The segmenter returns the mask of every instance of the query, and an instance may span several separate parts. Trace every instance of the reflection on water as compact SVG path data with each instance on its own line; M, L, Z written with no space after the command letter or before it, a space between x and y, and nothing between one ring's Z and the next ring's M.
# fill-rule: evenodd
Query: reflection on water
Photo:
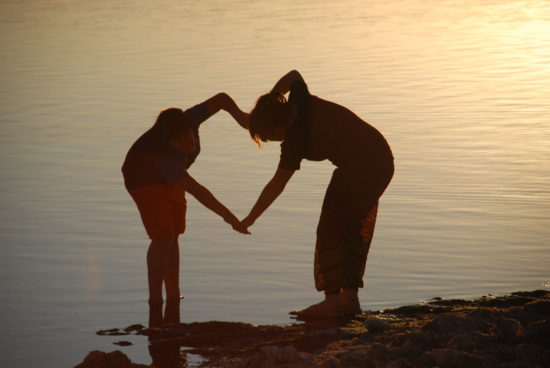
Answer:
M188 107L224 89L245 109L251 108L257 96L268 90L281 75L294 67L302 72L313 94L345 105L378 128L388 139L396 158L396 176L383 198L360 303L368 308L383 308L433 297L460 297L548 287L550 188L550 104L550 3L543 1L464 1L460 3L430 0L313 2L309 1L204 2L54 1L3 1L0 5L0 158L0 243L2 247L0 303L4 334L0 338L4 365L43 366L45 361L71 367L93 349L113 351L112 340L93 335L100 328L146 322L147 318L145 251L148 243L133 204L123 187L119 168L128 147L149 126L162 108L172 106ZM226 320L268 323L288 323L287 311L308 305L320 298L313 289L312 266L315 229L323 196L331 171L329 163L306 163L271 209L253 226L250 238L234 234L198 204L190 199L187 233L182 237L182 321ZM278 145L268 145L259 152L245 133L221 112L201 128L202 152L191 173L238 215L245 215L277 164ZM147 340L123 349L134 361L148 362ZM29 354L20 347L33 346L34 354Z
M181 350L187 348L177 342L177 339L156 338L152 334L148 338L149 345L148 349L153 366L161 368L184 367L197 365L201 362L200 358L189 353L189 357L194 358L191 362L188 362L188 357L186 353L181 353ZM163 325L177 324L180 323L180 299L166 302L165 308L163 314L163 304L152 304L149 308L149 328L159 327Z

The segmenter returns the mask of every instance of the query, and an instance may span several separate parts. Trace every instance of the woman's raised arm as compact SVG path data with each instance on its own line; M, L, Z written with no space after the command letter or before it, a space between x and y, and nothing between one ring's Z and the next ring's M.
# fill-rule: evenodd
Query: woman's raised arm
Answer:
M303 78L300 73L296 70L292 70L286 74L276 83L271 92L275 91L280 93L284 95L289 91L292 84L294 82L298 80L302 80L303 82Z
M225 92L221 92L204 101L211 115L216 113L220 110L225 110L236 120L239 125L245 129L248 129L249 114L241 110L232 98Z

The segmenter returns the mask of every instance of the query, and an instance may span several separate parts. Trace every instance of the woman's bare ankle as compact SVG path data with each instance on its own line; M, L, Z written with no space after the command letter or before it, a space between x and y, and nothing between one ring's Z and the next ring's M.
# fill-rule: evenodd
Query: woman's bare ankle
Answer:
M358 299L358 290L354 288L343 288L341 293L340 295L342 300L357 299Z

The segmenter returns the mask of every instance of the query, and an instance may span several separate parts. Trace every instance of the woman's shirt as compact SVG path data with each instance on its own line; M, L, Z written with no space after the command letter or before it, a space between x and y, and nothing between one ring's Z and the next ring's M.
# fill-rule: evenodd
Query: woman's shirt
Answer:
M294 105L297 110L294 120L288 130L285 139L281 144L281 153L279 167L291 170L299 170L301 159L306 159L316 161L329 160L336 166L341 168L359 171L388 163L393 157L389 146L385 139L379 131L364 121L347 108L332 102L324 100L310 94L304 81L297 81L292 84L288 103Z
M154 135L153 128L150 129L137 139L128 152L122 168L126 188L129 192L141 186L156 184L172 184L186 177L188 174L187 170L193 164L200 152L200 143L199 128L202 122L209 118L210 114L205 103L202 103L190 108L183 112L193 123L193 129L195 141L195 148L192 153L186 154L182 152L174 151L168 154L161 154L154 151Z

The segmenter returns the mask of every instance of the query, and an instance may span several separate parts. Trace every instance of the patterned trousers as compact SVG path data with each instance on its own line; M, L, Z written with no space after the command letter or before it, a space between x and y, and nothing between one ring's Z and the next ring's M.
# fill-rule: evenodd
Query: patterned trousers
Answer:
M378 209L378 201L391 180L394 170L392 163L381 168L371 170L366 174L360 177L356 173L337 168L334 172L326 193L317 230L317 238L315 251L314 274L316 289L320 291L334 291L344 288L360 288L364 286L363 279L368 255L374 232Z

